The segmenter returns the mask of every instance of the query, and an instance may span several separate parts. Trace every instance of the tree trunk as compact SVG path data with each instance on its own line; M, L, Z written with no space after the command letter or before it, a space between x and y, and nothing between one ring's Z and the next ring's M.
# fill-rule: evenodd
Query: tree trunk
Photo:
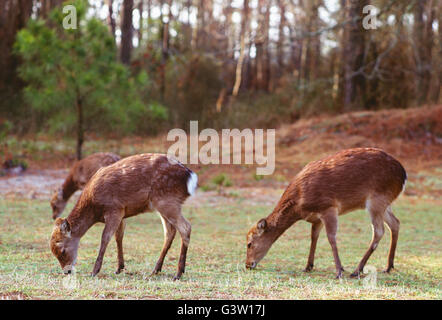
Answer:
M18 57L12 54L12 50L17 32L25 26L32 13L33 1L29 0L21 0L17 1L11 0L2 0L0 6L0 71L0 91L5 87L16 86L21 87L21 82L17 76L16 69L18 67L19 61ZM16 87L13 91L17 91Z
M336 103L341 107L338 109L345 108L344 104L345 88L345 67L346 47L348 35L348 28L345 26L339 30L339 50L338 69L339 67L338 75L339 79L338 80L338 93L337 91ZM340 22L344 22L347 17L346 10L347 6L346 1L348 0L340 0L340 9L341 13Z
M432 40L432 25L433 19L431 13L431 8L428 8L428 0L423 0L415 2L414 13L414 24L413 29L414 39L417 80L417 103L420 105L427 103L430 88L431 74L431 54L433 41ZM428 10L425 12L426 6Z
M165 77L167 60L168 60L169 50L169 34L170 12L170 6L168 9L168 15L167 19L165 19L163 11L165 5L164 0L160 1L161 9L161 16L160 14L161 26L162 54L161 62L160 81L160 92L162 100L164 101L165 95L165 91L166 81Z
M437 104L438 102L439 104L440 95L440 91L442 84L442 5L440 1L438 4L437 10L438 30L438 58L439 62L437 64L438 68L439 69L435 71L438 73L438 77L435 89L433 96L433 103Z
M278 36L277 49L278 73L278 77L281 77L284 71L284 45L285 39L284 28L286 24L285 11L285 4L284 0L277 0L280 14L279 32Z
M205 35L204 31L205 21L205 2L204 0L200 0L198 1L197 10L197 22L192 35L192 43L191 45L193 49L200 48L200 46L205 44Z
M144 30L143 29L143 19L142 15L144 10L144 8L143 4L144 0L139 0L138 6L139 16L140 14L139 21L139 28L137 33L138 35L138 46L139 48L142 44Z
M123 64L129 65L131 60L132 44L133 30L132 15L134 0L124 0L123 5L123 17L121 31L122 36L121 37L121 48L120 59Z
M77 160L81 160L82 156L82 147L84 140L84 133L83 120L84 122L83 115L83 105L81 97L77 97L76 105L77 109L77 143L76 152Z
M302 37L297 37L298 33L296 30L296 25L302 21L294 11L294 10L292 12L295 18L295 23L293 26L289 25L289 29L290 33L289 35L290 39L290 55L289 70L292 74L298 81L298 85L299 85L301 66L302 59L303 41Z
M257 34L255 38L256 58L256 71L255 90L267 90L267 86L265 82L265 46L267 42L267 33L265 21L266 19L266 14L269 9L266 5L266 0L259 0L258 7L258 25Z
M64 0L40 0L40 8L39 15L44 18L47 18L51 10L57 6L62 4ZM24 1L31 2L30 0L26 0Z
M113 15L113 0L108 0L108 21L110 29L111 32L114 39L115 40L116 25L114 16Z
M303 70L303 77L305 81L309 82L311 75L315 76L317 73L319 60L320 50L320 41L319 36L314 36L308 35L306 40L305 55ZM308 2L306 7L307 15L307 32L310 33L317 31L319 24L319 13L318 11L321 1L317 0L312 0Z
M151 18L152 4L152 0L148 0L147 3L147 40L150 41L151 39L152 17Z
M237 96L239 91L242 79L242 72L245 56L246 42L246 38L248 27L248 17L249 9L248 0L244 0L243 12L241 24L240 47L240 54L237 65L236 70L236 77L235 82L233 87L232 96L235 97Z
M361 20L363 7L369 4L369 0L347 0L347 20L351 20L351 22L347 24L348 39L346 41L344 51L344 66L345 73L344 82L344 109L348 111L357 108L365 108L366 83L365 76L361 73L365 57L365 31L362 26Z

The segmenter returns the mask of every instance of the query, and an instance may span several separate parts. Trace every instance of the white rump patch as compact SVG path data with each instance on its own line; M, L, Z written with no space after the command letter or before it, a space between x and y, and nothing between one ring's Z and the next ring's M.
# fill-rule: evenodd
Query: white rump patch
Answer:
M187 189L189 194L192 195L194 194L197 187L198 179L197 173L191 172L187 182Z
M404 192L407 180L408 176L407 178L407 174L406 173L405 179L403 184L401 193L399 194L402 194Z

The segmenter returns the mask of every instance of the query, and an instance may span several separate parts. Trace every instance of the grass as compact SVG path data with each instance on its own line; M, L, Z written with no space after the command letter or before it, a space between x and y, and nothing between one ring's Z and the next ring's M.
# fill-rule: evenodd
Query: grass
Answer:
M394 271L390 274L378 273L376 288L364 286L364 279L356 280L348 277L366 250L371 237L371 230L367 213L358 211L341 217L338 238L341 259L346 269L344 280L335 280L332 253L323 231L319 239L314 271L308 274L302 272L307 260L310 237L310 223L300 222L286 232L274 245L255 271L245 270L245 235L250 226L260 218L266 216L273 208L268 205L245 205L243 196L239 196L227 204L219 203L215 205L203 202L198 206L185 205L184 213L193 226L186 271L181 281L173 283L172 278L176 270L180 242L177 236L166 258L162 274L149 276L162 247L163 237L160 219L156 214L148 213L128 219L124 244L126 264L126 271L118 276L114 274L116 267L116 246L113 240L108 247L101 272L95 279L90 276L98 250L103 224L98 224L91 228L81 240L75 278L62 275L60 267L48 248L48 241L52 228L48 202L39 200L0 200L0 297L17 297L37 299L289 299L441 299L442 256L441 251L442 230L441 201L437 200L402 197L394 206L395 213L401 221L401 228ZM380 271L386 264L389 242L389 233L386 229L386 234L368 263ZM71 202L64 215L73 207Z

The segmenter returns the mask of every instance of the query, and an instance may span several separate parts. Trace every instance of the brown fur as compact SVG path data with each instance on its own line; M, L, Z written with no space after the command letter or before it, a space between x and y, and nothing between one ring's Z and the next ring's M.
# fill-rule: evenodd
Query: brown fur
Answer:
M173 240L177 229L182 239L181 253L177 273L174 279L179 279L185 268L185 264L187 249L190 239L191 228L190 223L181 215L181 206L189 195L187 188L187 182L192 171L176 161L171 163L165 155L159 154L142 154L126 158L109 166L99 169L87 184L75 207L66 219L57 218L51 240L51 249L65 271L69 271L75 262L79 240L94 223L101 222L105 223L99 254L93 272L95 276L100 270L105 250L111 237L115 234L118 252L118 274L124 267L122 241L124 233L124 219L145 212L149 212L155 209L160 213L165 229L165 242L162 252L153 273L160 272L164 258ZM65 249L64 255L69 257L64 259L60 252Z
M257 223L249 232L247 236L248 244L246 266L253 268L265 255L273 243L278 239L281 234L298 220L305 220L312 223L312 242L306 271L310 271L313 267L314 255L317 239L322 226L325 225L327 234L334 256L337 273L337 277L341 277L343 269L338 254L336 243L337 221L338 216L357 209L366 208L370 214L374 230L373 239L367 252L356 270L351 276L359 276L365 264L377 245L384 232L383 223L387 223L391 231L392 235L387 271L392 269L399 228L399 220L393 215L390 205L401 192L406 180L406 172L400 163L382 150L373 148L357 148L345 150L321 160L309 163L302 171L297 174L285 191L277 205L271 214Z
M118 155L111 153L96 153L76 162L71 169L61 188L55 191L50 202L53 213L52 217L54 220L62 214L67 202L72 195L74 193L78 190L82 190L86 184L99 168L107 166L120 160Z

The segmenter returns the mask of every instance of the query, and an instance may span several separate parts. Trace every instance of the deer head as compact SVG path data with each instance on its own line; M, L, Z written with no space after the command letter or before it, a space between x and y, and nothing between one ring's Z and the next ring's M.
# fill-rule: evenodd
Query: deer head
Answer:
M69 223L66 219L60 218L56 218L55 225L51 236L50 243L50 248L55 257L57 258L64 273L66 274L70 274L76 262L79 240L78 238L73 238L71 234L71 228Z

